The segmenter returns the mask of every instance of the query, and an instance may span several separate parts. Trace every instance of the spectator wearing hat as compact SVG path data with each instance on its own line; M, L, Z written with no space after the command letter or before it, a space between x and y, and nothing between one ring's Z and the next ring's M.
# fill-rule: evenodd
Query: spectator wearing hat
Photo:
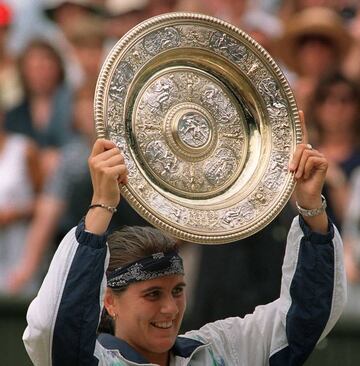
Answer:
M43 10L45 14L52 22L55 28L55 32L52 35L52 39L56 46L59 50L64 60L66 73L66 79L71 87L75 89L81 86L81 84L85 82L85 73L78 58L70 40L75 24L80 23L89 19L93 20L96 17L100 16L100 8L94 4L91 0L43 0Z
M72 29L73 23L85 18L90 15L94 15L98 13L100 9L90 0L44 0L44 11L47 16L58 25L67 37L70 35Z
M104 50L106 38L105 36L104 21L100 18L93 18L86 17L74 23L69 28L69 37L68 37L74 53L80 65L83 72L83 83L80 87L84 84L95 83L104 59Z
M322 7L309 7L294 15L286 22L283 35L278 42L278 48L279 54L287 67L295 72L298 77L293 86L300 109L306 109L310 97L318 80L328 74L341 68L344 60L352 44L352 39L349 33L343 24L340 16L334 11L328 8Z
M8 44L9 32L12 22L12 13L11 9L7 4L0 2L0 105L3 109L7 110L13 107L20 101L22 94L22 90L15 62L13 58L8 51Z

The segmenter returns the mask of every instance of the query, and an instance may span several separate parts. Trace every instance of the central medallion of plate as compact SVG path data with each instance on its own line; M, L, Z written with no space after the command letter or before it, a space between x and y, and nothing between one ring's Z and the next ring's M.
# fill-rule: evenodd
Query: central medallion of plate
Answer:
M166 190L186 198L199 199L210 198L226 190L237 180L243 168L248 150L248 140L244 113L240 104L229 87L207 72L190 67L178 66L174 66L161 70L146 81L139 91L134 103L132 126L134 145L137 154L140 154L148 177Z
M178 121L177 126L176 132L183 143L187 146L193 148L198 148L204 146L209 140L211 132L209 123L204 115L196 111L190 111L183 114Z

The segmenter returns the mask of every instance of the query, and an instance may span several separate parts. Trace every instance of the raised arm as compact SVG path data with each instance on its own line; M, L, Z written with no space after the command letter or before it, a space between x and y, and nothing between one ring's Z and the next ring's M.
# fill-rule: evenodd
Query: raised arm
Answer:
M257 307L254 313L243 318L231 318L206 325L198 332L191 332L187 334L204 342L211 341L219 357L228 361L224 364L273 365L302 365L314 348L317 342L328 334L340 316L346 301L346 284L344 270L342 241L336 229L328 219L322 202L321 193L327 169L327 160L317 151L312 149L306 140L298 145L289 168L293 172L297 181L295 196L303 214L295 218L288 235L286 251L282 271L281 295L278 300L266 305Z
M104 273L107 266L107 260L106 231L113 213L108 208L96 207L89 210L84 220L75 228L70 231L63 240L54 256L48 272L37 296L30 305L27 316L28 326L24 332L23 341L31 359L36 366L59 365L97 365L98 363L93 354L96 340L96 330L98 325L105 282ZM92 204L102 204L106 207L116 207L120 199L119 183L126 183L127 172L122 155L112 142L104 140L98 140L94 145L89 161L94 191Z

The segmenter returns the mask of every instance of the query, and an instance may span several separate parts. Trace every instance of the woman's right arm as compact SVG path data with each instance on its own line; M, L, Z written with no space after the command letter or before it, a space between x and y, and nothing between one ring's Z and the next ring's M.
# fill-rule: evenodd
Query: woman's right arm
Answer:
M27 321L28 325L23 336L26 349L34 365L38 366L61 365L98 365L93 355L96 338L96 331L98 324L103 291L105 284L104 274L107 264L107 258L106 235L99 236L85 231L84 220L76 228L72 229L63 240L53 258L48 272L37 296L30 305L27 315Z
M112 216L110 211L102 207L97 207L89 210L84 220L82 220L76 229L72 229L63 240L56 252L41 288L37 296L30 305L27 316L28 326L24 333L23 339L27 350L35 366L62 365L97 365L97 361L93 355L96 339L96 330L98 325L104 289L106 285L104 273L107 265L106 231ZM120 198L119 183L127 183L127 172L122 155L112 142L101 139L95 142L89 161L92 183L94 190L92 204L101 204L114 207L118 205Z

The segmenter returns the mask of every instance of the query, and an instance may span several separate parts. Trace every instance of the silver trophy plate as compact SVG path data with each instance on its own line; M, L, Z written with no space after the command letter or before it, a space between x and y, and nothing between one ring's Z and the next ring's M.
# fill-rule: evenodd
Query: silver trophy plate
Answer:
M98 79L95 98L95 117L97 136L112 140L123 152L129 172L129 183L121 188L122 194L136 211L152 224L178 238L188 241L207 244L227 243L252 235L273 220L289 200L294 187L293 175L288 171L289 160L302 136L297 106L288 83L280 69L268 53L244 32L231 25L213 17L189 13L171 13L149 19L129 31L115 46L107 57Z

